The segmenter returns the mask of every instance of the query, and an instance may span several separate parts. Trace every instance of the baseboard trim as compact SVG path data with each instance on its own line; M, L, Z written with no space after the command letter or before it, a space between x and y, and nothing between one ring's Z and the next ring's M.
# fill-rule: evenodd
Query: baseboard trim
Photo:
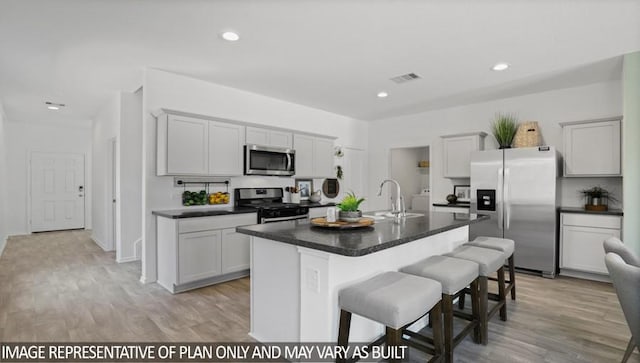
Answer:
M105 247L105 246L96 236L92 234L91 237L92 240L104 251L108 251Z
M119 263L126 263L130 262L139 261L140 259L135 256L131 256L127 257L116 259L116 262Z
M560 276L566 276L575 278L591 280L595 281L611 283L611 280L609 276L604 274L592 273L568 269L564 268L560 270Z
M152 282L155 282L153 281L149 281L146 277L145 275L141 275L140 279L139 281L143 284L148 284Z
M6 235L5 237L1 238L0 241L0 257L1 257L5 248L8 238Z

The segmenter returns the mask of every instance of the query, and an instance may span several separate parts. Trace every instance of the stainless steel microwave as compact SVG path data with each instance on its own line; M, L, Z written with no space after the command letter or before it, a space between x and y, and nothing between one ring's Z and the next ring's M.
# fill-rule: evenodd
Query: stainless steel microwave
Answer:
M246 144L244 152L245 156L245 166L244 175L290 176L295 175L295 150L287 148L273 147L250 144Z

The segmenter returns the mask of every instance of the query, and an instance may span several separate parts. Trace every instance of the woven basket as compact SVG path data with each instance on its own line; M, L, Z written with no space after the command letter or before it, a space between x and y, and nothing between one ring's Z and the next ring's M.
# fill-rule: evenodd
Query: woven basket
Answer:
M520 124L514 137L512 145L516 148L531 147L539 146L541 141L538 123L534 121L520 123Z

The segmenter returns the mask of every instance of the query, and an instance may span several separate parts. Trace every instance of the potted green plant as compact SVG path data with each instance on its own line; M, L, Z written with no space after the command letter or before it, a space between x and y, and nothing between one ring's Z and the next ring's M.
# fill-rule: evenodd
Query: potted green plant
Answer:
M366 199L362 198L357 198L353 192L349 192L342 200L341 202L336 205L339 210L339 219L343 221L350 222L358 222L361 217L362 217L362 213L359 209L360 204Z
M510 148L518 128L516 115L510 114L497 114L495 119L492 125L492 132L498 143L500 149Z
M591 188L580 190L579 193L582 194L585 199L585 209L588 210L600 211L604 211L608 210L608 201L616 202L617 200L609 191L599 186L596 186Z

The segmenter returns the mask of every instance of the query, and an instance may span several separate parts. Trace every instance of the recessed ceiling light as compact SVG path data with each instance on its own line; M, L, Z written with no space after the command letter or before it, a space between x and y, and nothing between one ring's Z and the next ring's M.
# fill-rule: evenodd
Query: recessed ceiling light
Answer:
M50 110L59 110L59 107L55 106L48 106L47 108Z
M382 98L386 98L388 95L388 93L383 91L381 93L380 91L377 95L377 97Z
M221 34L221 37L225 40L232 42L239 40L240 37L239 36L237 33L229 31L228 31Z
M499 62L492 67L492 70L497 71L502 71L508 69L510 66L510 64L505 62Z

